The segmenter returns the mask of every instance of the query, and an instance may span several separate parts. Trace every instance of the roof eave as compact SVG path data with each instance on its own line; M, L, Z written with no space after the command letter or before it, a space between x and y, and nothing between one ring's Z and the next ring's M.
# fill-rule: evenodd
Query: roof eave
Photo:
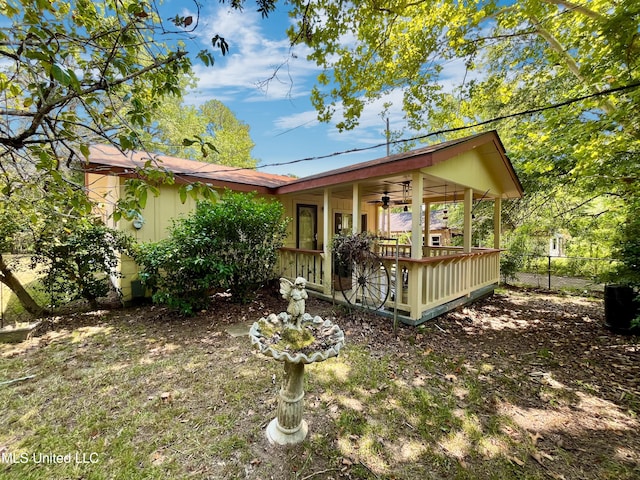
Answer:
M275 195L275 190L278 186L269 186L215 179L207 177L194 175L186 175L184 174L175 178L175 183L181 185L199 182L220 189L227 188L231 190L245 192L256 192L260 194L271 195ZM90 162L85 167L85 172L90 174L92 173L102 175L115 175L121 178L129 179L132 178L139 178L140 174L129 168L116 166L109 166L105 168L105 164Z

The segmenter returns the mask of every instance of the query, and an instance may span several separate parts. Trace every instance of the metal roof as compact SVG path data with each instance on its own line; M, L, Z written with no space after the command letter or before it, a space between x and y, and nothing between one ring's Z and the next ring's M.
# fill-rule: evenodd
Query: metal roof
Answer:
M256 190L260 192L274 195L316 190L326 187L339 187L332 192L340 197L341 189L355 182L363 182L364 193L376 197L386 190L393 198L394 192L393 183L403 183L408 172L419 170L428 173L430 168L473 149L482 151L488 167L502 179L508 198L521 197L523 192L522 186L496 132L491 131L399 153L301 178L292 177L261 172L252 169L226 166L178 158L163 154L144 152L123 152L114 146L98 145L90 147L90 156L86 171L93 173L115 174L125 176L136 176L145 164L174 173L177 183L199 181L218 187L225 187L242 191ZM434 177L425 184L425 190L430 190L433 196L456 196L455 184L450 181L443 182Z
M152 167L172 173L176 178L177 182L187 182L199 181L217 186L259 187L261 189L271 190L292 180L291 177L260 172L253 169L227 166L179 158L163 154L144 152L128 152L124 153L114 146L102 145L92 145L90 149L90 156L86 171L93 173L118 174L124 176L134 176L138 174L139 170L147 164ZM237 188L241 190L246 190L246 188Z

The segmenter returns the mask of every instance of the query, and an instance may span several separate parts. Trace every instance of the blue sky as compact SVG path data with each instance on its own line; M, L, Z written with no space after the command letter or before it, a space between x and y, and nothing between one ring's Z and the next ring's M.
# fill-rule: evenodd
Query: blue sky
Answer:
M308 157L331 155L332 153L384 144L385 120L380 115L383 101L365 108L358 128L340 133L333 123L324 124L317 121L316 112L310 102L310 91L320 70L307 60L305 46L297 47L292 51L285 33L290 23L284 3L279 1L277 10L264 19L255 11L255 4L248 1L244 12L232 11L227 5L208 1L201 12L197 35L187 42L187 48L191 53L210 47L212 37L218 33L228 41L231 50L223 57L219 51L214 51L216 62L213 67L206 67L196 60L195 70L199 83L197 90L189 94L185 102L198 105L214 98L228 106L239 119L251 126L251 136L256 145L252 155L259 160L259 166L294 162ZM386 151L385 147L334 157L300 162L294 164L260 168L261 171L304 176L383 156ZM404 125L402 112L396 107L390 114L391 129L401 129ZM176 0L168 0L166 7L185 6L182 14L193 13L185 9L189 4L182 4ZM398 91L396 105L400 105L400 95Z

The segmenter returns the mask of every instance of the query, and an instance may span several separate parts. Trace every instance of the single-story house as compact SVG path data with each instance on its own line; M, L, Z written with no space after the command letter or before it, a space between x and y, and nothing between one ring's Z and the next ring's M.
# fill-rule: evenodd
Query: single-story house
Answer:
M396 257L386 249L381 255L386 270L400 268L407 273L407 282L398 284L394 297L400 320L414 325L434 317L456 306L493 291L499 280L501 205L503 199L520 198L523 194L522 187L496 131L484 133L400 153L302 178L283 176L141 152L122 153L114 147L98 145L91 147L85 175L87 191L109 226L129 232L141 241L156 241L166 236L171 219L194 208L195 202L189 198L183 205L179 199L177 186L162 186L158 196L149 198L140 218L115 222L110 217L113 207L123 193L123 181L136 175L139 167L150 161L174 173L176 184L196 181L210 184L215 188L239 191L255 191L260 195L278 200L284 205L286 217L291 218L285 246L281 250L277 275L293 279L297 276L308 278L307 289L326 296L332 295L334 287L330 243L335 233L341 231L382 233L380 210L394 201L410 202L412 206L411 245L395 266ZM423 245L423 238L429 238L429 227L421 221L422 211L430 211L430 204L449 202L454 198L464 204L463 247ZM471 242L473 225L472 210L474 201L494 201L494 248L473 248ZM137 268L132 259L123 258L121 264L122 278L116 279L126 300L133 296L131 284L137 277Z

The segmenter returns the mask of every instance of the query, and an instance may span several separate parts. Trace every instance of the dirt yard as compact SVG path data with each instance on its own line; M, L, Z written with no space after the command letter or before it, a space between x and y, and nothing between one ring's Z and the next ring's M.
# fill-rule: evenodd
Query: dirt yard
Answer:
M307 311L331 319L345 330L347 344L339 357L306 367L305 417L311 431L303 445L283 448L269 445L263 430L274 415L283 366L252 351L248 337L231 337L227 328L287 308L276 292L261 292L256 301L243 307L221 300L194 318L181 318L163 308L151 306L73 314L53 319L51 332L17 345L0 345L0 403L6 409L0 433L0 478L65 478L328 479L640 479L640 339L613 334L604 328L602 300L510 289L417 327L400 327L395 336L389 320L313 299L307 300ZM54 464L6 462L9 453L30 455L39 452L95 452L96 464ZM32 375L30 379L8 384L9 380Z

